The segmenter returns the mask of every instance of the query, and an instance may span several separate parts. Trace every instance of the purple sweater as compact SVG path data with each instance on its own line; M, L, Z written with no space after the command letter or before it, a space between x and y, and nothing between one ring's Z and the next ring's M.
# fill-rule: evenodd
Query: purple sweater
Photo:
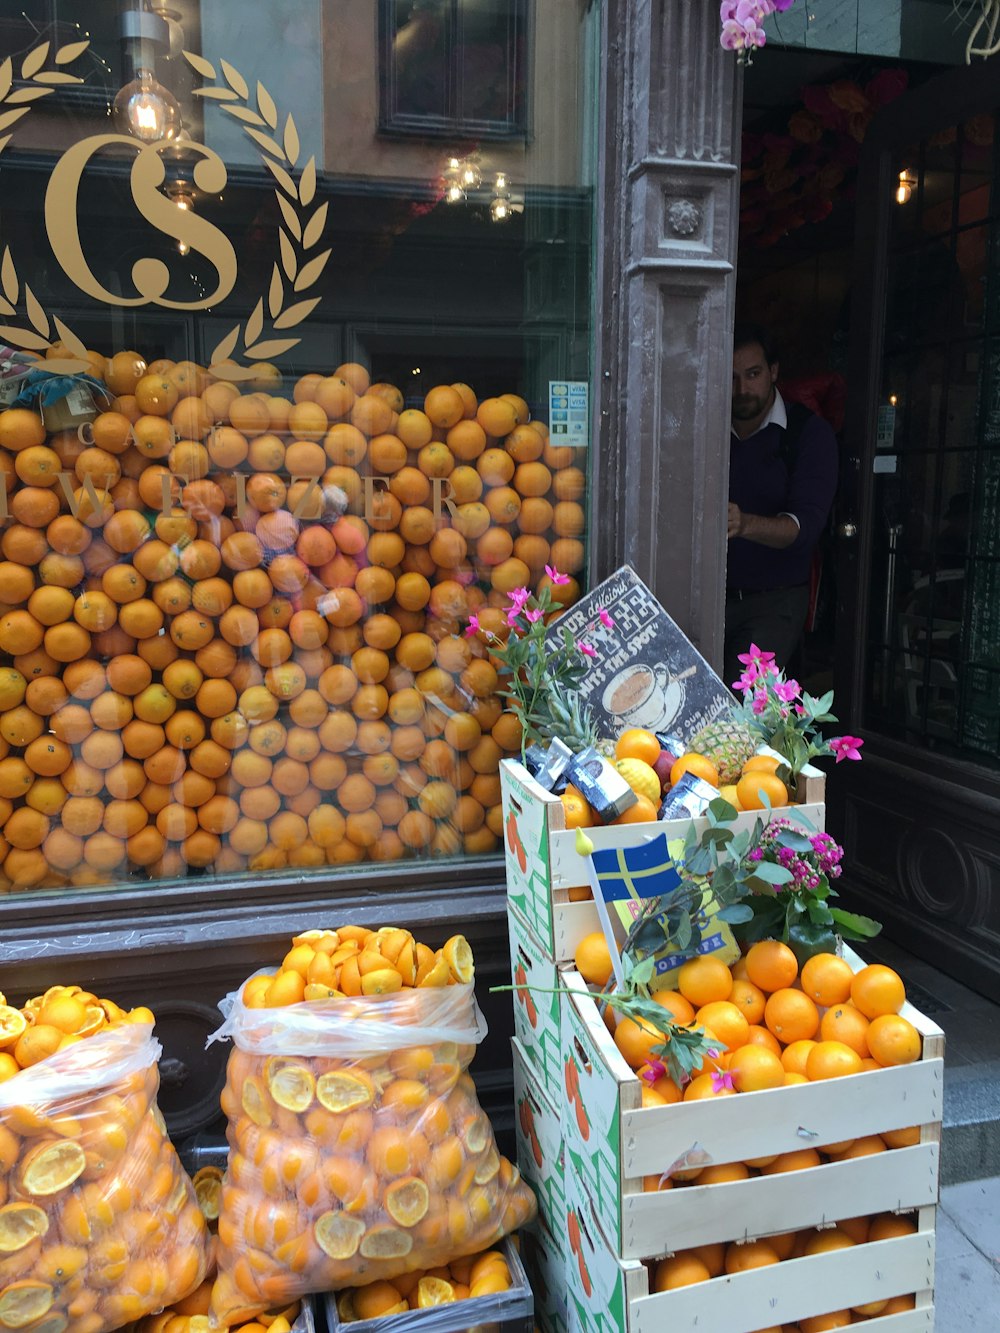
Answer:
M775 549L737 537L728 543L727 586L732 589L765 590L808 583L812 553L826 522L837 486L838 456L836 437L829 423L813 414L805 423L798 438L791 475L781 455L782 428L772 423L744 441L733 435L731 441L729 499L747 513L770 517L783 513L793 514L801 526L796 540L785 549Z

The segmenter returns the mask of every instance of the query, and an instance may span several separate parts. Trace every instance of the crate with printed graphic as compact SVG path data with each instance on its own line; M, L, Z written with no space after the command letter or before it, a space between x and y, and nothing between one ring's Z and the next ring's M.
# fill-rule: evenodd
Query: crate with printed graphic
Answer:
M528 1226L519 1231L522 1259L534 1296L536 1322L544 1333L567 1333L569 1326L569 1295L567 1281L567 1260L568 1250L565 1228L565 1206L558 1227L550 1227L541 1214Z
M563 1043L570 1104L563 1116L568 1174L575 1172L600 1214L612 1250L621 1258L639 1259L666 1252L680 1234L692 1245L784 1232L839 1217L930 1205L936 1201L943 1094L943 1032L908 1004L902 1011L922 1036L922 1058L914 1063L777 1089L642 1108L640 1082L618 1051L593 999L567 996L563 1008ZM699 1166L754 1162L811 1147L822 1147L869 1138L873 1153L807 1164L806 1169L768 1172L725 1183L691 1184L653 1190L654 1178ZM585 991L581 976L567 968L562 981L572 991ZM898 1146L884 1151L872 1136L891 1133ZM856 972L864 964L847 948L844 956Z
M560 1083L561 1033L560 996L554 992L559 983L557 965L534 937L527 924L512 907L507 909L513 991L513 1003L515 1035L546 1096L558 1104Z
M549 956L560 962L572 959L579 939L601 928L596 908L590 896L590 882L586 860L577 850L575 830L566 830L563 802L540 786L521 763L506 759L500 765L508 901ZM585 831L595 850L633 848L663 832L668 841L684 838L692 822L688 819L641 824L594 826ZM804 770L803 786L808 785L809 802L789 808L816 831L825 828L824 775L814 767ZM731 826L732 830L751 829L762 812L741 812ZM700 836L708 821L701 819L693 821Z
M719 1275L657 1292L657 1264L619 1259L602 1231L598 1205L589 1195L583 1182L570 1171L567 1176L568 1296L570 1329L586 1333L766 1333L836 1311L842 1318L821 1327L839 1328L852 1321L851 1312L859 1308L876 1312L856 1321L871 1333L932 1333L934 1326L933 1289L935 1249L934 1206L922 1207L889 1232L904 1233L839 1248L830 1244L821 1251ZM893 1312L888 1302L911 1303L913 1308ZM836 1214L827 1214L831 1236ZM681 1230L684 1246L689 1239Z
M565 1202L563 1132L560 1113L555 1104L542 1090L538 1078L517 1038L512 1041L515 1106L515 1130L518 1166L523 1177L530 1183L538 1201L539 1210L550 1225L558 1218L562 1224L565 1213Z

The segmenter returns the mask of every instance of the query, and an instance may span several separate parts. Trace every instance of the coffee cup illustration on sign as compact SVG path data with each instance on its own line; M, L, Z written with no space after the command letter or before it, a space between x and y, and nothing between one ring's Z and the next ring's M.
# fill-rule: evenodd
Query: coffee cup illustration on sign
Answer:
M605 688L602 698L602 707L614 717L621 727L638 727L653 731L667 730L681 710L685 696L684 677L694 673L690 669L678 677L672 677L664 664L633 663L615 675Z

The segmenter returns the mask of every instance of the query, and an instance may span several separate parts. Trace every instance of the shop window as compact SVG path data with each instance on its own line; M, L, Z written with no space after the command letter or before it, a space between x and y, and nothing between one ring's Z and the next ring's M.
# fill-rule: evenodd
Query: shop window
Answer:
M381 133L453 138L464 134L497 139L525 137L528 129L528 0L380 0L379 126Z
M78 98L98 66L73 32L43 27L43 4L0 30L23 78L0 92L5 190L0 255L0 901L0 915L19 911L20 890L133 893L200 879L210 900L262 879L282 892L365 872L403 883L407 863L444 860L464 866L500 853L502 828L497 764L521 746L485 636L466 633L473 611L502 631L509 590L543 581L549 564L572 577L557 595L570 599L585 587L594 194L587 137L597 88L591 64L598 8L552 0L534 139L478 144L473 182L450 196L440 183L456 144L380 138L372 114L382 70L374 7L289 3L254 16L252 35L237 0L204 0L199 9L178 3L185 43L175 52L160 28L140 52L119 41L119 69L100 84L115 116ZM449 59L467 71L499 32L523 82L524 7L449 6ZM557 436L549 388L571 382L581 399L574 431ZM100 1L93 31L120 34L122 5ZM150 76L139 101L118 95L129 62ZM494 104L471 100L448 111L490 118ZM24 83L40 96L10 100Z

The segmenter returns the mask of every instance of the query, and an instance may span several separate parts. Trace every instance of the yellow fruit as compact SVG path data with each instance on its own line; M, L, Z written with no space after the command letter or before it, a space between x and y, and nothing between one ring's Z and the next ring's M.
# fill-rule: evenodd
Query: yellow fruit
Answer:
M659 805L661 794L661 782L653 768L641 759L633 758L622 758L614 761L614 766L636 794L645 797L655 805Z
M474 962L471 948L463 935L457 935L450 938L442 948L442 955L447 963L451 974L455 981L461 984L471 984L474 979Z
M276 1058L270 1061L267 1076L269 1090L274 1101L283 1108L298 1114L306 1111L313 1101L316 1089L316 1084L312 1074L304 1065L293 1061Z
M20 1188L26 1193L34 1197L43 1197L55 1194L71 1185L86 1168L86 1156L80 1144L72 1140L58 1140L39 1144L31 1150L22 1161L19 1177Z
M416 1305L418 1310L455 1302L455 1289L451 1282L435 1277L423 1277L418 1280Z
M728 802L732 807L738 811L743 809L738 797L736 784L727 784L719 788L719 793L720 797Z

